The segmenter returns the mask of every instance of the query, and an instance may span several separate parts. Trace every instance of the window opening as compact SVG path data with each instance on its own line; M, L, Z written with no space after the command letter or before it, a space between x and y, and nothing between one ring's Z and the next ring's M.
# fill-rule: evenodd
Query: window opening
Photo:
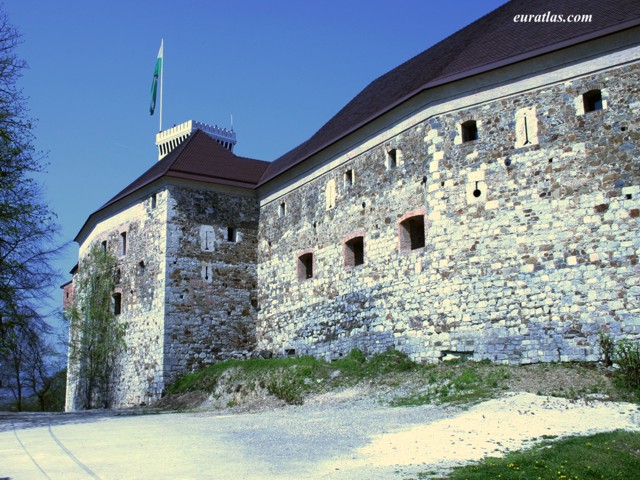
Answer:
M127 249L127 236L126 232L122 232L120 235L120 239L119 252L121 256L126 255Z
M154 209L156 208L157 204L157 196L154 192L151 197L151 208Z
M400 223L400 246L402 251L416 250L425 246L425 232L424 215L417 215L407 219Z
M286 214L286 207L285 202L282 202L279 207L279 215L280 217L284 217Z
M364 240L362 236L358 236L351 239L345 242L344 256L345 266L356 266L364 264Z
M101 244L102 247L104 252L108 251L107 250L107 241L105 240L106 241L102 241Z
M298 280L303 281L307 279L313 278L313 253L306 253L298 257Z
M237 231L236 229L232 227L228 227L227 232L227 241L232 242L236 242L237 240Z
M598 88L587 92L583 96L583 101L584 109L585 113L604 109L603 108L603 102L601 92Z
M398 162L398 153L397 149L392 149L387 152L387 169L391 169L396 167Z
M114 293L112 297L113 299L113 311L114 315L119 315L121 314L122 304L122 297L121 293Z
M351 170L347 170L344 174L344 184L347 188L353 185L353 171Z
M478 135L477 124L475 120L470 120L461 124L462 141L465 142L473 141L478 139Z

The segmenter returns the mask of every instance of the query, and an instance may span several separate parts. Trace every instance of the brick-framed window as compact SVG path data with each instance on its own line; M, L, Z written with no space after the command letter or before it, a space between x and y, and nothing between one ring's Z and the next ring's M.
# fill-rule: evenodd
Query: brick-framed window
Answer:
M343 255L345 267L355 267L364 264L364 236L360 233L354 234L344 239L343 244Z
M474 141L478 139L478 129L476 120L467 120L460 125L462 141L463 143L466 142Z
M406 253L424 248L426 243L427 228L426 215L425 209L421 209L407 214L402 217L398 223L399 245L400 251Z
M315 273L315 261L314 256L312 251L306 251L298 255L297 260L297 276L299 283L309 279L313 278Z

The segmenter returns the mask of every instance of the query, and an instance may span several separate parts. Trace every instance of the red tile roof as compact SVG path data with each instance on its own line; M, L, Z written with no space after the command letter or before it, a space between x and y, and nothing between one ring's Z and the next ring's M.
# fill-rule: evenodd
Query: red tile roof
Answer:
M101 210L156 180L164 176L202 181L223 185L234 186L253 189L268 166L268 162L237 156L199 129L165 157L154 165L100 208Z
M640 24L640 0L513 0L483 17L372 82L310 138L305 142L271 163L258 184L261 185L351 133L406 100L426 89L562 48ZM563 23L551 22L514 22L514 16L522 14L543 14L548 13L565 15L592 14L592 22Z
M156 163L144 173L107 202L89 217L74 240L79 241L80 237L85 228L93 222L99 212L123 199L155 181L163 177L169 177L200 181L221 185L240 187L253 190L269 164L268 162L237 156L225 148L201 130L197 130L165 157Z

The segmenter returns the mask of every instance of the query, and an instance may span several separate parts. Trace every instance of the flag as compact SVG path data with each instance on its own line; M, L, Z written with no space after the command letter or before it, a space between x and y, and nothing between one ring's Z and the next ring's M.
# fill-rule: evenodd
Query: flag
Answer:
M163 54L163 41L161 41L161 45L158 53L157 60L155 66L154 75L151 88L151 94L150 115L153 115L155 109L158 84L159 78L162 72Z

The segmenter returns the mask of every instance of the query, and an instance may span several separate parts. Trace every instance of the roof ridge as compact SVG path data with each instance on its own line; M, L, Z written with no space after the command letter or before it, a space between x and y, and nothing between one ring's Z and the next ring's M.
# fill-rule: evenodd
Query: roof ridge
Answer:
M465 78L627 29L640 23L640 4L635 0L611 0L615 7L613 11L600 0L589 0L580 5L582 11L589 11L593 18L593 22L515 22L514 15L524 13L546 12L551 9L558 13L571 14L577 13L578 5L568 0L540 0L531 4L526 0L513 0L500 6L372 81L306 140L279 157L266 170L258 183L259 187L350 134L424 90Z

